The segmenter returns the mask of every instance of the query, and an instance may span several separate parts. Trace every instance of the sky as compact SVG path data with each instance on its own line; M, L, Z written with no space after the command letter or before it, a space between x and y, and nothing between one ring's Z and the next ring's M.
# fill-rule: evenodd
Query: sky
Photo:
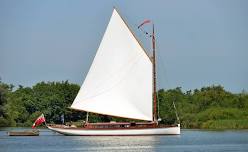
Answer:
M120 13L127 22L146 49L150 54L151 46L150 39L145 36L137 27L144 19L149 19L153 21L155 25L157 43L158 67L158 87L168 89L178 87L182 87L183 91L198 88L205 86L218 85L222 85L226 90L237 93L243 90L248 90L248 0L153 0L138 0L134 1L130 0L111 0L99 1L93 0L89 1L77 0L44 0L40 1L30 0L0 0L0 73L1 81L15 85L32 86L41 81L57 81L68 80L73 83L82 84L92 62L113 11L113 6L117 7ZM147 25L146 30L151 30Z

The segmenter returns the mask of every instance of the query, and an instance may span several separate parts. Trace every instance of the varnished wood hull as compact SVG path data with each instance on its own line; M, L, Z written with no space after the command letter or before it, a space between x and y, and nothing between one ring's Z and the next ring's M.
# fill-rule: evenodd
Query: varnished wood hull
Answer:
M65 135L84 136L135 136L154 135L179 135L180 133L180 125L176 126L164 127L144 128L127 128L109 129L96 129L78 128L66 128L54 127L48 126L48 129Z

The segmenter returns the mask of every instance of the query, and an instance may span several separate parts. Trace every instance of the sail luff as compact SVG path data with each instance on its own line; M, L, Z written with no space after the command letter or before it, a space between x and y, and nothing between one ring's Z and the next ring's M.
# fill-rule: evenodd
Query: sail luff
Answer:
M122 16L120 14L118 9L114 7L114 11L115 9L120 16L123 21L128 28L129 30L132 34L140 46L143 50L144 52L150 60L152 63L152 60L149 56L146 50L142 44L136 36L133 31Z

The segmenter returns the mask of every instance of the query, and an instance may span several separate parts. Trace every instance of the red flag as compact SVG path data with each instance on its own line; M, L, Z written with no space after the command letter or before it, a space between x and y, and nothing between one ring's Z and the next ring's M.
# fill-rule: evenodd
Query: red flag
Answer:
M46 121L44 115L45 114L41 114L36 120L32 126L32 128L34 128L39 125Z
M150 20L144 20L144 22L139 25L138 28L139 28L145 24L150 23L152 21Z

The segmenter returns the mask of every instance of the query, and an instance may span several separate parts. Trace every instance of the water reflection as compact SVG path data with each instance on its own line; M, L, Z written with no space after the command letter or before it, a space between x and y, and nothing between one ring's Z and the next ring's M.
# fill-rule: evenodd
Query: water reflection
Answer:
M113 136L109 136L93 137L89 136L91 137L72 137L74 141L75 141L79 144L81 144L81 150L106 151L127 151L125 150L132 151L155 151L155 146L160 144L160 137L158 136L118 136L120 137ZM84 149L86 144L88 148Z

